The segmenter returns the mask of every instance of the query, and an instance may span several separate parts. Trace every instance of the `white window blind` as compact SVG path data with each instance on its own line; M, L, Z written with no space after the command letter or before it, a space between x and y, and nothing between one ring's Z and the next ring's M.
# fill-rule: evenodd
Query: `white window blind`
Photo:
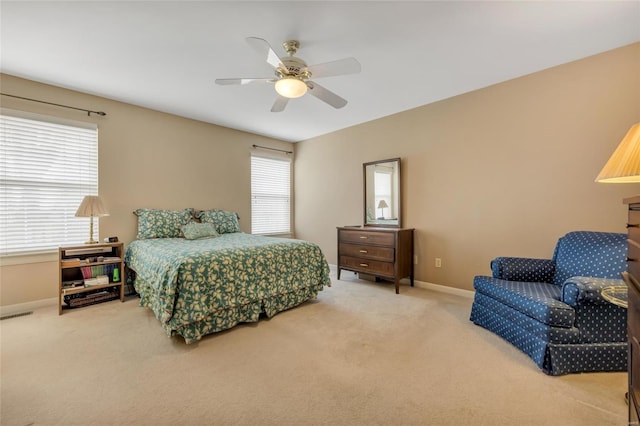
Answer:
M389 208L383 209L378 209L379 217L388 218L393 217L391 209L393 208L391 197L392 189L392 173L385 171L375 171L374 177L375 195L375 207L379 206L380 201L384 200Z
M98 145L97 126L89 124L70 125L66 123L52 122L43 117L35 118L31 115L15 115L4 112L0 115L0 255L13 255L37 253L51 251L64 244L77 244L87 240L89 235L89 218L76 218L75 213L84 196L98 194ZM97 233L98 220L94 220L94 232Z
M290 233L290 199L291 161L286 158L274 158L251 155L251 187L252 209L252 234L277 234Z

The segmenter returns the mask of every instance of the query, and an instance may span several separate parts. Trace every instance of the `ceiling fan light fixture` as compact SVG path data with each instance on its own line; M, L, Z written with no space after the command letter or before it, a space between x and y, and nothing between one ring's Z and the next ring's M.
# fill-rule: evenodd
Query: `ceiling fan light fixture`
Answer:
M284 97L289 98L297 98L303 96L307 91L307 85L301 79L294 77L285 77L275 82L275 89L277 93Z

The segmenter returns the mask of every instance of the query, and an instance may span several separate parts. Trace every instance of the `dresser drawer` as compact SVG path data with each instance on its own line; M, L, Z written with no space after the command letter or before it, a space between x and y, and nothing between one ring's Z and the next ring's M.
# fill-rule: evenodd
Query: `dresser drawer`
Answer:
M632 275L626 279L628 290L628 327L629 349L629 391L630 419L637 419L638 402L640 401L640 285L637 280L638 275Z
M368 244L388 246L393 247L395 244L395 236L391 233L362 231L340 230L339 237L339 242L347 242L361 244Z
M640 205L636 204L634 204L629 206L628 223L632 225L640 225Z
M394 264L389 262L383 262L347 256L340 256L340 263L342 267L376 275L389 276L394 276Z
M357 257L365 259L393 262L395 258L394 254L395 252L394 248L372 246L357 244L350 244L340 243L339 245L340 253L346 256Z
M626 280L628 288L628 309L627 313L628 317L628 322L629 342L631 343L635 340L636 353L640 358L640 346L639 342L640 338L640 291L637 281L633 275ZM640 364L638 364L638 368L635 372L639 374L640 379ZM640 392L640 383L637 383L638 389Z
M628 235L628 239L635 242L639 245L640 245L640 227L628 227L627 231Z
M627 224L628 238L640 244L640 206L635 204L630 206Z
M638 377L640 377L640 343L637 337L633 336L629 336L629 354L630 358L629 373L630 378L629 395L629 403L634 403L636 410L636 416L638 407L637 404L640 399L640 383L637 382Z
M629 241L628 243L627 264L629 273L635 277L636 279L640 278L640 244L633 241Z

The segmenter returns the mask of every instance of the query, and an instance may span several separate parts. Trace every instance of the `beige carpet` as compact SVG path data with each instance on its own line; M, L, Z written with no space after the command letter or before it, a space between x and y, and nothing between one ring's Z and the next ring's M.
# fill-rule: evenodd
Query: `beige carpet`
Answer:
M138 307L136 298L74 310L58 318L56 306L42 309L29 316L1 320L1 425L145 424L150 425L301 425L305 424L358 425L626 425L627 407L624 401L627 373L597 373L550 377L542 374L528 357L491 333L467 321L472 299L403 285L400 295L395 295L392 285L357 280L352 273L344 272L343 279L321 293L318 299L259 323L243 325L188 346L180 337L168 338L149 310Z

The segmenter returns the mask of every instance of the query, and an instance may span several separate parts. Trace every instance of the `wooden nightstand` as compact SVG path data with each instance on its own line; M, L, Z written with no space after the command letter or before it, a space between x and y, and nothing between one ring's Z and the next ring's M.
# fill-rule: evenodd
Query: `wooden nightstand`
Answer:
M73 246L59 247L59 315L63 313L63 308L72 308L86 306L110 300L119 299L124 303L124 246L122 242L112 243L88 244Z

